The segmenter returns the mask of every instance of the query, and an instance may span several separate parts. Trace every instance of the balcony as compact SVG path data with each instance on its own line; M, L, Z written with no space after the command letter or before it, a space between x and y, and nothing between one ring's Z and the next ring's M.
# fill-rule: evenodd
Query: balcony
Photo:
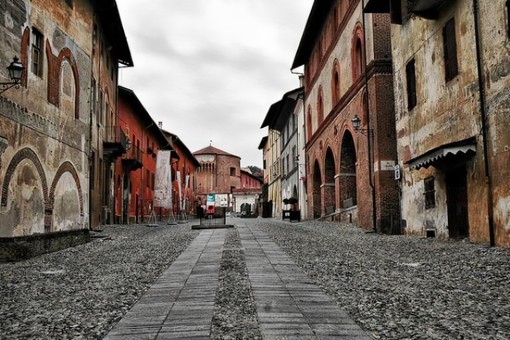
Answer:
M113 160L123 154L126 150L127 141L127 137L119 126L110 126L104 128L103 149L103 153L104 157Z
M142 167L143 166L142 159L142 152L139 147L133 146L127 152L122 155L122 164L126 172L129 171L134 171Z

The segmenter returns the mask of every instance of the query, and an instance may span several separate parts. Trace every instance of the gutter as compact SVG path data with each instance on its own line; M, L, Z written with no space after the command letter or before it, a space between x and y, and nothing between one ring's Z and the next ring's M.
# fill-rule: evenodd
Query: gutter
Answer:
M369 93L368 79L367 64L367 47L365 15L364 10L365 4L365 0L361 0L362 8L362 18L364 54L364 79L366 95L366 99L363 104L365 107L367 114L367 136L368 158L368 167L369 181L371 190L372 202L372 215L373 231L377 233L377 209L375 187L375 180L373 172L373 166L374 160L371 154L375 155L372 145L371 140L372 137L375 146L375 134L374 130L370 126L370 116Z
M486 106L485 79L483 71L483 63L482 44L480 30L479 5L478 0L473 0L473 10L474 20L475 38L477 63L478 81L480 101L480 113L482 132L483 151L484 161L484 168L486 179L488 193L487 194L487 210L489 233L489 241L491 247L495 246L495 233L493 217L493 187L491 175L491 171L489 157L489 151L488 130Z

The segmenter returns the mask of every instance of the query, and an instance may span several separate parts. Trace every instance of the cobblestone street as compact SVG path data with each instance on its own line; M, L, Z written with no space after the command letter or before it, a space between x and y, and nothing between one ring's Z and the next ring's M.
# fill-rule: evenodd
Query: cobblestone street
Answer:
M507 284L510 265L510 250L490 248L461 241L449 242L412 237L371 234L353 226L327 222L312 222L290 223L272 219L234 219L230 220L237 228L212 231L192 231L189 225L151 227L139 226L109 226L88 244L20 262L0 264L0 293L2 297L0 308L1 339L60 338L85 339L127 336L118 330L121 325L130 325L128 316L137 315L144 306L135 302L149 301L156 288L164 288L183 271L198 270L199 275L209 275L210 290L204 290L195 296L180 293L181 299L194 299L196 303L206 304L209 311L204 333L196 334L216 339L241 338L276 338L288 331L274 330L274 316L264 306L292 290L292 282L315 283L321 288L313 294L322 309L304 307L298 303L305 295L292 295L302 316L319 324L329 310L336 307L344 320L351 319L373 339L510 339L510 289ZM203 237L210 238L208 249L193 268L183 267L183 258ZM326 328L317 328L311 333L302 333L306 337L327 338ZM275 281L269 286L259 279L268 275L285 283L277 288ZM165 296L158 309L172 308L174 301ZM304 270L288 269L295 264ZM282 325L292 320L280 319ZM196 266L204 260L202 268Z

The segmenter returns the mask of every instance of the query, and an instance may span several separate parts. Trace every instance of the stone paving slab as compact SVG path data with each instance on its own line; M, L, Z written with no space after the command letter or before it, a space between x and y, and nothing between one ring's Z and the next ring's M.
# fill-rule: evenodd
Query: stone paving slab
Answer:
M238 228L256 308L259 326L264 339L370 339L367 335L297 266L288 255L284 252L258 228L252 224L241 223ZM225 229L210 229L202 231L186 250L160 277L104 339L210 339L211 329L218 283L218 278L226 232Z
M190 245L159 278L106 337L105 339L208 339L210 333L214 303L218 282L219 269L222 253L222 248L226 234L225 229L216 229L214 230L203 230Z
M245 250L246 264L250 280L252 284L254 298L256 303L259 322L264 339L371 339L348 315L307 276L293 261L288 255L284 252L262 231L258 227L251 225L242 225L238 227L242 244Z

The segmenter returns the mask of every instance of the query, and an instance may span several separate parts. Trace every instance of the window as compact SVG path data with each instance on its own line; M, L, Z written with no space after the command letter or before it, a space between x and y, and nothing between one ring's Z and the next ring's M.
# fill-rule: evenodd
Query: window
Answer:
M352 71L353 69L353 80L356 81L363 74L364 70L363 60L364 60L363 56L363 52L362 43L360 37L355 38L354 51L354 57Z
M103 107L104 103L103 98L103 94L102 90L99 90L99 108L97 111L97 124L102 124L103 118Z
M323 93L322 86L319 87L319 92L317 102L317 121L319 127L322 122L323 122L324 118L324 108Z
M408 110L412 110L416 105L417 104L416 91L415 67L415 60L413 59L407 63L406 68L406 74L407 92Z
M236 168L234 167L230 167L230 176L236 176Z
M146 178L145 183L146 181L146 187L149 188L150 188L151 179L150 175L150 172L147 168L146 173Z
M335 59L333 69L331 85L332 97L332 104L333 108L336 105L340 98L340 70L339 63L337 59Z
M506 12L507 30L508 36L510 39L510 0L507 0L506 3Z
M153 172L151 175L151 189L154 190L155 184L155 175Z
M310 140L312 136L312 124L311 109L309 105L308 109L307 118L306 127L307 135L307 139Z
M96 112L97 106L97 98L96 85L96 81L93 77L91 83L91 95L92 99L91 108L92 112L96 114L97 116L97 110Z
M263 161L263 169L265 170L267 167L267 163L265 159Z
M425 205L425 209L428 209L435 208L435 184L434 177L429 177L424 179L424 189Z
M95 152L93 151L91 152L90 161L90 183L92 183L91 188L92 192L94 190L95 186L95 171L96 173L95 164L96 163L95 156Z
M292 149L292 161L294 165L293 164L293 168L295 167L297 162L296 155L296 146L293 146Z
M33 28L32 31L32 56L31 54L32 60L31 69L32 73L33 73L39 77L43 77L43 37L41 33L37 29Z
M445 64L445 78L446 82L452 80L458 73L457 51L456 47L455 24L453 17L446 24L443 29L444 58Z

